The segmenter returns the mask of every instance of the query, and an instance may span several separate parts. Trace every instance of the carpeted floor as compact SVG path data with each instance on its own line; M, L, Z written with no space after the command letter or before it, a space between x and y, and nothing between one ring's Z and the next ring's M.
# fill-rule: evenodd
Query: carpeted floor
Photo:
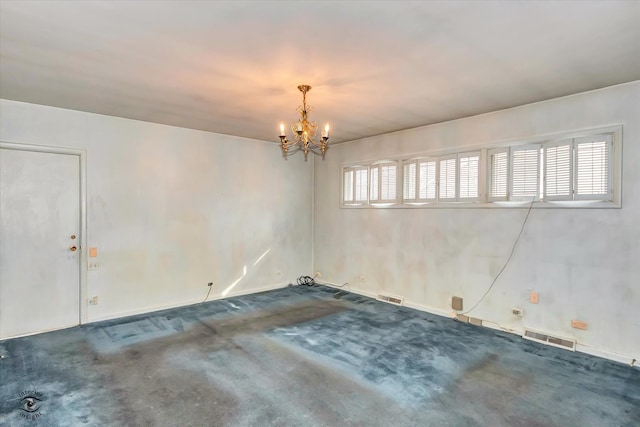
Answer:
M89 325L51 333L0 342L0 425L9 426L475 426L640 426L640 370L598 358L541 345L514 336L350 294L334 299L335 289L299 286Z

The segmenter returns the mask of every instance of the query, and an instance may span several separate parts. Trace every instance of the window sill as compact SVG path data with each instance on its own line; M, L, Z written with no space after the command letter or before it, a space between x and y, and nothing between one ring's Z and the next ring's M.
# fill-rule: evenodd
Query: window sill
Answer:
M392 204L391 203L363 205L341 205L341 209L500 209L529 208L532 202L522 201L498 201L494 202L456 202L422 203ZM580 200L576 201L549 201L545 202L537 201L533 203L532 209L620 209L622 204L612 201Z

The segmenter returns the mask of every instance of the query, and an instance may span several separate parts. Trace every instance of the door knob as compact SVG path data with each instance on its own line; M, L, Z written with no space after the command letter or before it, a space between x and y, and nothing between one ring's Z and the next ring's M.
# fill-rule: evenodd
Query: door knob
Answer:
M75 245L72 245L70 248L71 251L74 252L78 249L77 248Z

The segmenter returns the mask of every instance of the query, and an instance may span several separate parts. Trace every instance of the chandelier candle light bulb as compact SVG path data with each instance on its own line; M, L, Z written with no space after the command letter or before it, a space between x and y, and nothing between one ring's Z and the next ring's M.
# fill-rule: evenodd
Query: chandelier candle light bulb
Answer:
M306 94L312 87L308 85L299 85L298 88L303 94L303 104L299 108L300 118L291 128L294 134L294 141L288 141L286 135L284 123L280 123L280 143L284 158L287 159L288 155L302 149L306 162L309 151L317 155L321 155L323 159L328 148L329 130L329 124L326 125L319 141L315 140L317 127L315 123L308 120L308 110L306 102ZM290 154L289 147L296 147Z
M328 139L329 133L329 126L328 122L325 126L324 132L322 133L322 137Z

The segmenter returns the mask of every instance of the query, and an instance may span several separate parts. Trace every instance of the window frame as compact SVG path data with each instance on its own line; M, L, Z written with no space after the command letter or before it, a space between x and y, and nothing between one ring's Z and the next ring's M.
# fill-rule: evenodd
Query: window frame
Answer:
M398 177L401 175L398 166L399 162L391 160L382 160L374 163L369 166L369 181L368 179L369 189L368 196L369 200L369 204L375 205L386 204L393 204L398 203L399 199ZM382 199L383 179L383 168L387 167L392 166L395 168L395 181L393 184L395 197L392 199L388 198ZM371 190L373 182L372 174L373 170L376 170L377 188L377 197L373 198Z
M573 139L563 139L544 143L542 147L544 160L542 167L543 179L543 185L542 192L544 201L556 201L561 200L565 201L573 199L574 187L574 151ZM569 159L568 163L569 171L568 170L569 181L568 185L569 189L567 194L556 194L550 195L548 192L549 170L550 168L548 156L549 149L560 147L562 146L569 146Z
M575 184L574 191L573 200L608 201L614 200L615 191L614 190L614 153L615 155L614 135L605 133L599 134L577 137L573 139L575 153L574 160L575 164L573 169L574 173L573 179ZM601 142L596 140L603 137L609 140L606 141L601 141L606 143L607 151L607 192L605 193L580 195L578 192L578 187L579 181L578 176L579 172L578 157L578 146L582 144L597 142Z
M361 206L369 204L369 166L361 165L357 165L359 166L342 167L342 183L341 187L342 189L341 193L342 205L345 206ZM367 186L366 193L367 197L366 200L356 200L356 193L357 181L356 177L358 171L366 171L367 182ZM352 200L345 200L344 196L345 182L346 181L345 177L347 173L353 173L352 184Z

